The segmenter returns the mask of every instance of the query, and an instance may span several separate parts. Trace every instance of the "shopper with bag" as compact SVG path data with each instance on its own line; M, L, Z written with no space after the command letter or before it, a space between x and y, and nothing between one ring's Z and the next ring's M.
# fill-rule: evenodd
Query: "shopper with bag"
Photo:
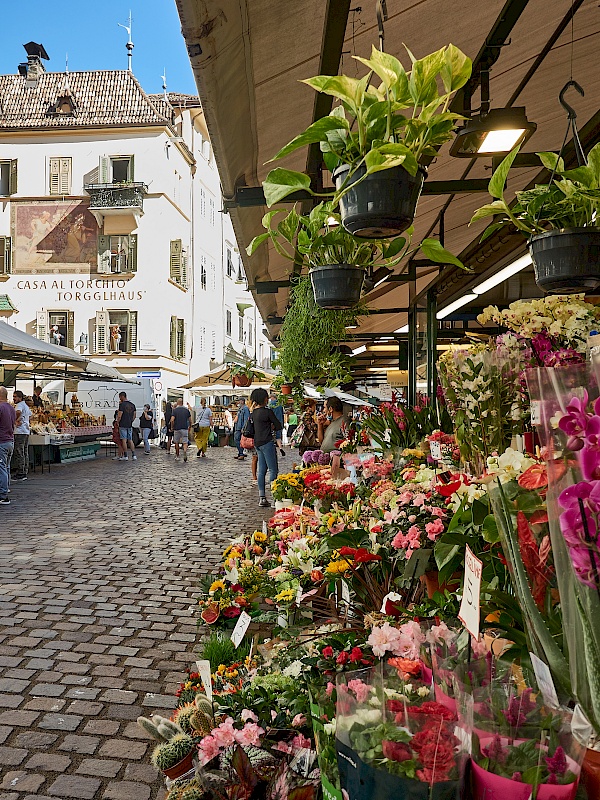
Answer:
M197 412L194 427L194 438L198 449L197 458L205 458L208 445L212 422L212 410L206 405L206 397L201 398L201 409Z
M154 426L153 413L150 408L150 404L145 404L143 411L139 418L140 424L140 428L143 437L144 449L145 454L150 454L150 439Z
M282 425L273 412L272 408L267 408L269 397L265 389L257 388L251 394L251 401L256 405L252 412L247 426L252 423L254 443L258 457L259 507L271 507L266 497L266 474L268 469L271 484L277 477L278 473L277 451L275 443L275 434L282 429Z

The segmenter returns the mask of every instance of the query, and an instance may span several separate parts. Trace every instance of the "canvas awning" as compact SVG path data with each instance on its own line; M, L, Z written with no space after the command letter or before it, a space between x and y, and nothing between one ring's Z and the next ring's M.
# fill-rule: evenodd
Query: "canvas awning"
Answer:
M232 375L230 365L226 364L214 369L207 373L180 387L184 389L205 388L211 388L212 391L217 386L227 386L230 391L232 387ZM250 388L255 388L263 385L270 388L271 382L266 372L257 370L255 375L260 376L260 382L254 382ZM235 387L236 391L240 387ZM212 392L217 394L220 392Z
M0 359L13 360L27 360L49 362L59 362L73 364L85 364L90 360L68 348L44 342L32 336L5 322L0 321Z

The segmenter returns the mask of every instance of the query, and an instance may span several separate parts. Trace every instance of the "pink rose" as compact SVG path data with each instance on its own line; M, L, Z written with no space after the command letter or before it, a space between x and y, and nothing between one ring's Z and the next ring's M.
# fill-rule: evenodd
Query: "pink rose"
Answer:
M236 741L243 746L259 746L261 737L266 732L254 722L248 722L241 731L236 731Z
M428 538L433 541L444 531L444 525L442 521L438 517L434 522L430 522L425 525L425 528Z
M335 685L331 682L327 682L326 693L329 698L335 689Z

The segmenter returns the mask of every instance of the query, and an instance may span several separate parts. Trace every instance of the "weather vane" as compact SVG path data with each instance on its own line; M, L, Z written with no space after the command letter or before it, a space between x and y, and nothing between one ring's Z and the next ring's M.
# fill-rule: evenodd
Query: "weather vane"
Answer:
M128 34L128 41L126 45L127 50L128 66L128 71L131 72L132 70L132 54L134 46L131 36L132 24L132 20L131 9L129 15L128 25L124 25L120 23L117 23L118 25L126 30Z

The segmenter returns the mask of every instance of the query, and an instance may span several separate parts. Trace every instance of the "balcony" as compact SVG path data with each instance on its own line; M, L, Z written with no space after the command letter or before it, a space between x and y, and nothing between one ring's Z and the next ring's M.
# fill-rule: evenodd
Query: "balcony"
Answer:
M119 217L134 218L135 227L143 213L143 201L148 189L146 184L139 182L88 184L83 187L90 196L89 210L95 216L99 225L105 227L105 232L117 233L122 232L116 230L106 231L106 217ZM117 220L109 220L117 227L121 227Z

